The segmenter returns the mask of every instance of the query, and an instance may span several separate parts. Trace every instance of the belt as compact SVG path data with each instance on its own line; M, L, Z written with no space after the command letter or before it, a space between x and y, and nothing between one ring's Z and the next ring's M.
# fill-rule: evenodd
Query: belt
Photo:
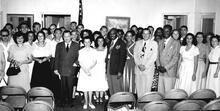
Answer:
M218 64L218 62L209 62L209 64Z

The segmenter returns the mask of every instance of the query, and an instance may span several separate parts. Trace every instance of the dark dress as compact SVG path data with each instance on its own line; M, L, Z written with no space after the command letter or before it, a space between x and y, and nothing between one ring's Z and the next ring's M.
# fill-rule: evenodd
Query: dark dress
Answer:
M125 64L123 77L124 91L129 92L133 92L134 94L135 90L135 71L134 73L135 64L133 55L135 43L133 42L132 44L128 45L127 46L127 59Z
M52 90L51 87L52 79L52 75L51 71L50 62L48 61L42 62L44 63L39 63L36 61L35 60L32 73L31 86L32 87L45 87L51 90ZM44 59L44 58L49 56L51 55L50 46L47 42L46 45L43 47L41 47L35 44L34 48L33 53L32 52L33 57L40 59Z

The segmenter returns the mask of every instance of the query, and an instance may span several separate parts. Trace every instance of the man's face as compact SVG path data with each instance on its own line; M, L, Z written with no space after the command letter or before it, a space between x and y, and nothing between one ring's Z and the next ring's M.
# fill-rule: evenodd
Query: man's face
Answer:
M70 33L64 33L63 38L66 43L70 43L71 41L71 37Z
M144 30L142 34L144 40L148 40L150 37L150 31L148 30Z
M26 33L28 32L28 26L24 24L22 25L21 26L21 32L25 34Z
M9 34L7 32L3 31L1 35L2 37L2 41L7 42L9 41Z
M181 36L185 36L187 33L187 29L183 27L182 29L181 27L180 33L181 31Z
M34 30L35 32L39 32L41 30L41 26L39 25L35 25Z
M115 40L117 36L116 30L115 32L114 30L110 32L110 36L111 40Z
M56 30L56 26L55 25L51 25L50 27L50 31L53 35L55 28Z
M165 38L169 38L171 34L171 30L168 28L164 28L164 36Z
M71 31L72 30L76 30L77 24L75 23L71 23L70 26Z

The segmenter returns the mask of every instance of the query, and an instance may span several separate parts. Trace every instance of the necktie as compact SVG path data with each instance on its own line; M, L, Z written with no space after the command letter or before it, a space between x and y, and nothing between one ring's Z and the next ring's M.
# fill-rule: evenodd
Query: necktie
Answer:
M142 48L142 53L140 57L143 58L145 54L146 46L146 42L145 42L143 47Z
M67 44L66 49L67 53L69 49L69 44Z
M142 52L145 53L146 46L145 48L146 45L146 42L145 42L143 47L142 48Z

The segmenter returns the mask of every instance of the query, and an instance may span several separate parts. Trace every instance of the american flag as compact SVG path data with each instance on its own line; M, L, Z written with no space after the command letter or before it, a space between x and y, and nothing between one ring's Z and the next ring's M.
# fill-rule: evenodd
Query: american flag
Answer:
M79 13L78 20L78 24L82 24L83 16L83 11L82 0L79 0Z

